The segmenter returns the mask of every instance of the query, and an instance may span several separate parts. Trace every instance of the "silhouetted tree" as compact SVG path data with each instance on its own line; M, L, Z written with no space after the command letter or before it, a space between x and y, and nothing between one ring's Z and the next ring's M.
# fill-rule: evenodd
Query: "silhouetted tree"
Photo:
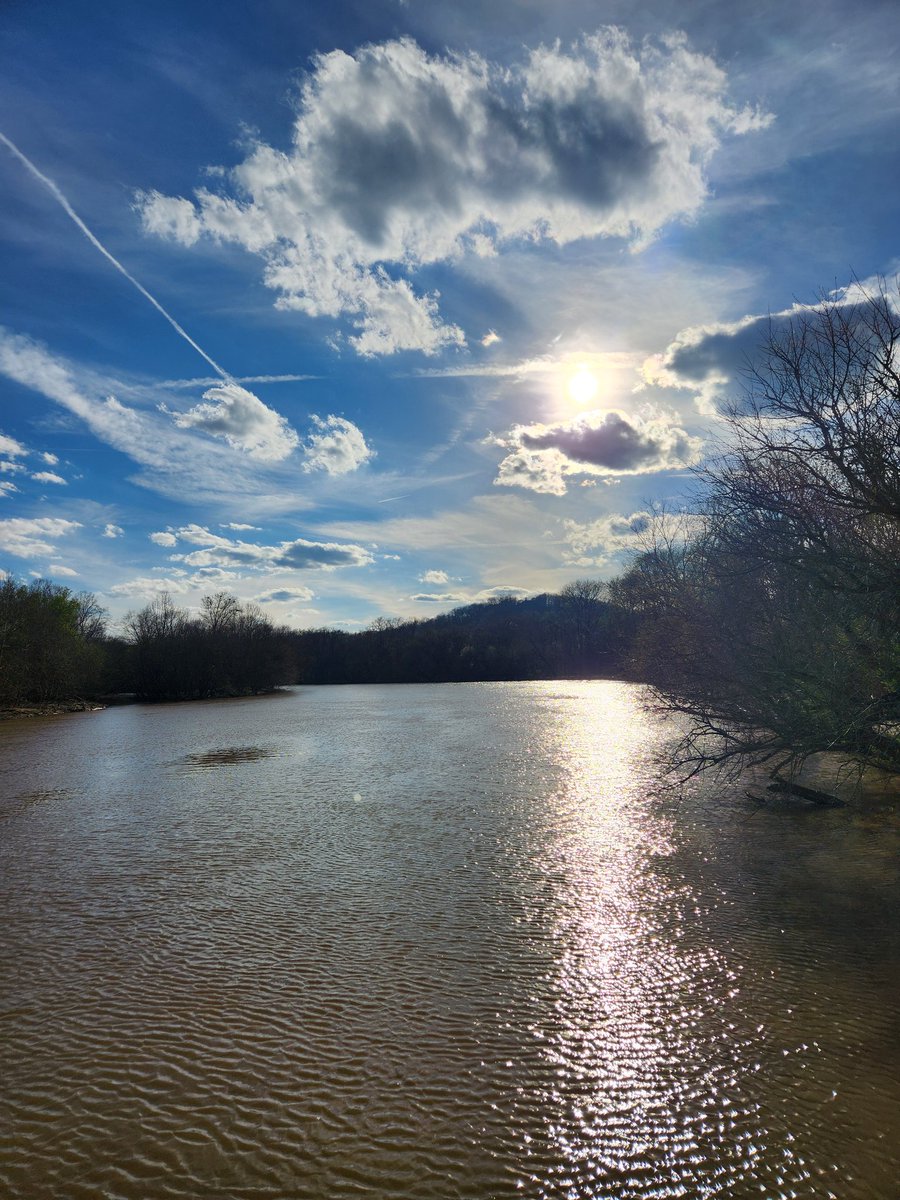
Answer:
M798 315L785 330L772 330L742 398L727 414L728 444L700 473L707 492L691 536L656 540L611 591L616 602L641 615L635 653L638 673L655 684L665 707L688 718L688 730L675 755L687 772L723 765L736 771L754 762L790 776L811 754L833 750L852 763L900 772L900 400L900 319L895 298L882 289L851 304L828 301Z
M169 594L163 593L139 612L129 614L125 622L126 635L132 647L132 689L146 699L195 699L228 695L257 693L295 680L290 630L276 628L254 603L241 605L234 596L222 592L202 598L198 619L175 607Z

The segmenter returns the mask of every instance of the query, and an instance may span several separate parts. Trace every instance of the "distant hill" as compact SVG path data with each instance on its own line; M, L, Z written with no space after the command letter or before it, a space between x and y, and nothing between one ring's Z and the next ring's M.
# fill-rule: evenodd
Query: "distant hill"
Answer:
M293 636L301 683L436 682L608 676L622 673L626 638L618 612L601 598L603 586L586 580L557 594L543 594L525 599L504 598L466 605L435 617L411 621L378 619L368 630L352 633L331 629L309 630Z

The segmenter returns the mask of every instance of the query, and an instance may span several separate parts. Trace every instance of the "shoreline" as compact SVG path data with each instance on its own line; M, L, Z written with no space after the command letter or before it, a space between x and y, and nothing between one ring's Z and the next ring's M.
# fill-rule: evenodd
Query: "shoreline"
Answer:
M109 702L89 700L76 700L71 700L40 704L5 705L0 708L0 721L65 714L102 711L109 706Z

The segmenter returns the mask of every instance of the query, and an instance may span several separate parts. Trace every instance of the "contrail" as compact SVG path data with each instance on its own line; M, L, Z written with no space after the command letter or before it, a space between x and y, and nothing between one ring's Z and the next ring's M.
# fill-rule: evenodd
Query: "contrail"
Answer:
M40 171L22 151L0 130L0 140L36 179L45 186L70 218L92 244L153 306L169 323L182 338L206 361L223 380L231 381L231 375L216 363L190 336L153 295L149 293L105 247L77 214L55 182Z
M305 374L279 374L275 375L261 375L237 377L231 377L230 382L239 384L258 383L275 383L307 381L321 379L321 376ZM157 386L164 389L176 390L181 389L187 390L215 385L219 382L216 378L200 377L189 379L174 379L161 381Z

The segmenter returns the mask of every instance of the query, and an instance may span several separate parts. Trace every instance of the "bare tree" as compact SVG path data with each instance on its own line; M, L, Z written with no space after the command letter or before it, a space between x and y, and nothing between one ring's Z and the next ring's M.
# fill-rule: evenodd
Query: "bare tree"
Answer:
M210 632L214 634L233 629L238 619L240 612L240 606L236 597L224 591L220 591L203 597L200 605L202 622Z
M871 295L860 291L852 303L827 300L799 314L785 329L772 331L749 375L745 395L728 412L726 448L700 470L706 491L693 535L678 548L658 536L612 592L643 614L637 654L664 707L685 717L688 730L674 754L682 772L765 763L777 778L790 777L811 754L832 750L851 763L900 772L900 642L900 311L896 296L883 287Z
M105 608L101 606L94 593L82 592L75 597L78 606L75 620L78 633L86 642L95 642L101 640L106 635L108 612Z

